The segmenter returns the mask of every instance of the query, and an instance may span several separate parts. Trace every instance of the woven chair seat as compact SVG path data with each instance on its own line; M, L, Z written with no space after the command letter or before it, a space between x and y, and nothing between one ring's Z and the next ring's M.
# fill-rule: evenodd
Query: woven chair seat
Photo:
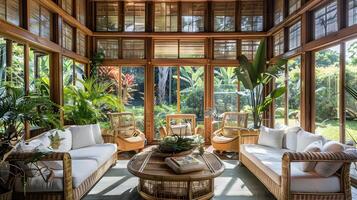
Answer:
M229 137L218 135L217 135L213 137L212 140L213 142L223 144L231 142L238 138L238 136L233 137Z

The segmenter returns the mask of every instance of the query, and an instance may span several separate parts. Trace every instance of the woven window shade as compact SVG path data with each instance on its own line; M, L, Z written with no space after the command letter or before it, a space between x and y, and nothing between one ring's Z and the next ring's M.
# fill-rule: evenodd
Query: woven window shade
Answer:
M213 7L215 17L216 16L235 16L235 2L214 2Z
M245 2L245 1L241 3L241 15L244 16L259 16L263 15L263 1L249 1Z

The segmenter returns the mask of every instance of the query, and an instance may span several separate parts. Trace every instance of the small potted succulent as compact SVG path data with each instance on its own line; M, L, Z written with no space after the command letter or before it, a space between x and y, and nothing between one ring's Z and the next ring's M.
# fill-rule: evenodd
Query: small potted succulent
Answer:
M200 147L201 144L202 146L202 139L197 139L202 136L195 136L191 138L178 135L174 134L175 135L164 137L160 142L158 146L154 151L155 151L156 155L164 157L177 156L182 156L190 154L194 151L195 148Z

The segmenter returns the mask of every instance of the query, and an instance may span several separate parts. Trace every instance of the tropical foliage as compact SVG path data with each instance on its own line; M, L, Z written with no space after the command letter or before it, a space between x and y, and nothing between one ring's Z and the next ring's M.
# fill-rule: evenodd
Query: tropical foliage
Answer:
M285 86L278 86L277 88L273 89L271 93L266 96L264 94L264 87L274 78L276 78L280 71L284 70L284 65L286 64L286 60L280 60L275 64L267 66L266 53L266 41L262 40L258 48L253 62L250 62L246 56L240 55L238 58L240 65L235 71L235 73L238 79L243 85L245 89L249 90L250 104L252 108L252 112L253 122L254 128L259 128L261 125L263 112L267 110L273 100L283 95L286 90ZM246 95L245 93L241 93L242 95Z
M92 124L106 119L106 113L109 111L114 111L114 112L123 110L123 107L120 98L111 94L107 94L107 90L111 87L110 83L97 82L94 78L89 78L83 81L79 80L83 86L83 88L79 88L72 85L65 88L65 93L69 103L64 106L65 119L70 123L79 124Z
M4 155L11 150L22 137L24 132L25 122L26 122L33 126L49 128L52 126L56 127L60 127L60 122L58 113L53 109L59 106L55 105L49 98L34 94L28 96L24 95L24 92L20 89L11 87L1 88L0 97L0 159L3 159Z

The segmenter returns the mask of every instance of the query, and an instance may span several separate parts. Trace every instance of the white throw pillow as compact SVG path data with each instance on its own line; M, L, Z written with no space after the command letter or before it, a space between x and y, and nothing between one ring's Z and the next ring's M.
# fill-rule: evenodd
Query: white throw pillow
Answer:
M297 149L297 133L303 129L300 127L289 127L285 129L285 134L283 142L283 148L288 149L294 151L298 150Z
M83 125L79 126L71 126L70 129L72 133L72 149L77 149L88 146L94 145L96 144L95 141L93 134L91 125Z
M262 126L260 129L260 132L258 140L258 144L275 148L282 149L282 145L284 134L284 130L280 129L273 129Z
M322 150L322 141L315 141L307 146L304 150L304 152L321 152ZM301 165L301 170L305 172L309 172L313 171L317 163L315 162L302 162Z
M300 152L304 151L305 148L310 144L316 141L321 141L323 144L324 138L323 140L323 136L315 134L310 133L303 130L302 130L297 133L297 145L296 152Z
M93 124L91 125L94 139L97 145L98 144L103 144L104 142L101 131L100 125L98 124Z
M342 167L343 163L341 162L318 162L315 167L315 169L316 173L323 177L328 177L333 175L334 174ZM330 141L323 145L322 152L342 152L344 151L344 147L341 143L334 141Z

